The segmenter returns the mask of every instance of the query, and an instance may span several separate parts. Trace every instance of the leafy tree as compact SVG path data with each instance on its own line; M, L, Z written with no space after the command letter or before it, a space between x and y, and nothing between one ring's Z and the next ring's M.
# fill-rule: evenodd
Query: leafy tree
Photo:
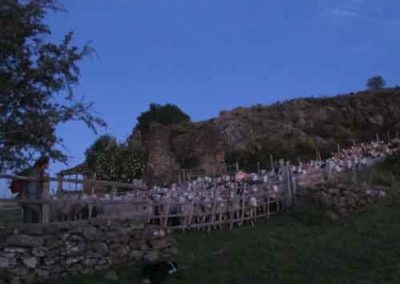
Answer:
M96 154L95 159L95 171L98 179L105 180L115 181L119 181L119 166L118 159L120 150L118 144L112 144L107 148L100 152Z
M376 76L369 78L367 82L367 87L371 90L379 90L384 88L386 84L386 83L382 76Z
M105 135L95 141L86 151L86 161L91 169L96 172L97 178L104 180L119 181L131 182L132 180L141 176L144 170L147 159L147 153L143 146L137 140L129 140L125 143L119 144L113 136Z
M146 134L148 132L149 128L152 123L159 123L163 125L168 125L175 124L183 122L190 122L190 117L185 113L177 106L172 104L161 105L153 103L151 103L148 111L142 113L137 119L138 122L135 128L139 129L142 134Z
M0 170L20 168L29 163L35 156L46 155L57 160L66 161L66 157L58 148L63 142L56 134L56 125L73 120L83 121L90 128L95 131L99 127L105 126L105 122L93 114L91 103L86 103L83 98L77 96L72 92L74 85L79 83L80 71L77 63L94 51L88 46L78 47L73 45L73 33L67 33L61 43L54 43L47 41L46 36L51 33L50 29L44 22L45 15L51 11L59 11L63 9L56 5L54 0L0 0L0 7Z
M133 179L140 178L144 172L147 159L147 152L145 148L136 140L131 140L126 143L120 145L119 158L120 166L119 170L119 174L120 180L127 182L131 182Z
M118 146L118 143L115 137L108 135L104 135L100 137L86 150L85 154L86 158L86 162L91 169L95 171L96 165L96 160L99 154L106 152L110 149L114 148Z

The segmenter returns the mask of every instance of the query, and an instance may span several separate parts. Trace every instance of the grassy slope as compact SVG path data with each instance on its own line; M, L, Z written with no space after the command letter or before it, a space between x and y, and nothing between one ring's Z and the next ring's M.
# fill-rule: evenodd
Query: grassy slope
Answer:
M272 224L258 226L256 229L242 228L231 233L217 232L209 236L202 234L193 234L181 239L181 264L189 267L182 279L170 281L170 283L323 283L400 283L400 224L399 220L400 210L394 208L370 213L356 218L346 225L337 225L329 224L309 226L298 220L288 217L278 219Z
M255 229L247 226L230 231L216 231L208 235L203 232L192 232L185 235L178 235L181 253L179 257L179 263L182 269L179 275L169 280L168 284L213 283L291 283L307 284L318 283L400 283L400 210L397 206L388 205L354 217L343 224L333 224L321 218L318 213L307 213L307 215L291 214L274 218L270 223L257 224ZM139 283L137 269L127 267L119 269L121 283ZM56 282L59 283L96 283L100 281L106 283L100 275L96 277L80 277Z

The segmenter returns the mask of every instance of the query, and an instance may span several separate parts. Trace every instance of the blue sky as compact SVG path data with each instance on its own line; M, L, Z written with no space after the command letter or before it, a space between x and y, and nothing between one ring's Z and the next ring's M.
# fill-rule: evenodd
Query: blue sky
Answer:
M80 65L82 74L80 85L75 88L76 94L94 102L96 111L108 122L108 128L102 132L114 135L121 140L128 136L136 122L136 118L151 102L177 104L196 121L210 118L217 115L220 111L259 103L264 104L300 96L332 95L364 88L366 78L376 74L382 74L390 86L400 84L399 52L400 42L400 1L396 0L228 0L99 0L93 1L71 0L59 0L69 13L50 14L46 20L53 30L51 40L60 40L63 34L71 30L75 32L77 45L91 42L99 56L85 59ZM70 166L83 160L85 150L97 137L82 124L73 122L59 127L58 132L65 142L66 152L71 158ZM52 173L67 166L56 163L52 168Z

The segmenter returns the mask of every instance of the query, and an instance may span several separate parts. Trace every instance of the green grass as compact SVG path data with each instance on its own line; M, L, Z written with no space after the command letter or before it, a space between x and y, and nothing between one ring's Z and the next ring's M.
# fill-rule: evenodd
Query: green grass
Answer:
M258 283L318 284L327 283L349 284L386 283L400 283L400 209L392 205L385 205L359 215L340 223L333 223L326 220L317 212L303 214L293 213L275 218L268 223L259 223L253 228L246 226L229 231L214 231L209 235L204 232L190 232L185 235L177 234L180 252L178 260L181 270L180 274L166 282L170 284L213 283L245 284ZM139 283L139 267L127 266L118 269L121 284ZM56 282L65 284L74 283L106 283L100 275L90 277L77 277Z

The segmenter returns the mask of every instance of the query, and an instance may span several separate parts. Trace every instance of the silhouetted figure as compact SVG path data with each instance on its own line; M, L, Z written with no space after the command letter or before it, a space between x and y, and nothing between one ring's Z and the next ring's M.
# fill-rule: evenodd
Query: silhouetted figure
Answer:
M29 177L35 180L27 182L22 190L22 198L28 200L37 200L41 199L47 195L44 178L47 176L46 171L49 165L49 159L46 157L41 157L36 161L34 165L29 171ZM23 204L23 223L39 223L41 219L42 211L42 206L39 204Z

